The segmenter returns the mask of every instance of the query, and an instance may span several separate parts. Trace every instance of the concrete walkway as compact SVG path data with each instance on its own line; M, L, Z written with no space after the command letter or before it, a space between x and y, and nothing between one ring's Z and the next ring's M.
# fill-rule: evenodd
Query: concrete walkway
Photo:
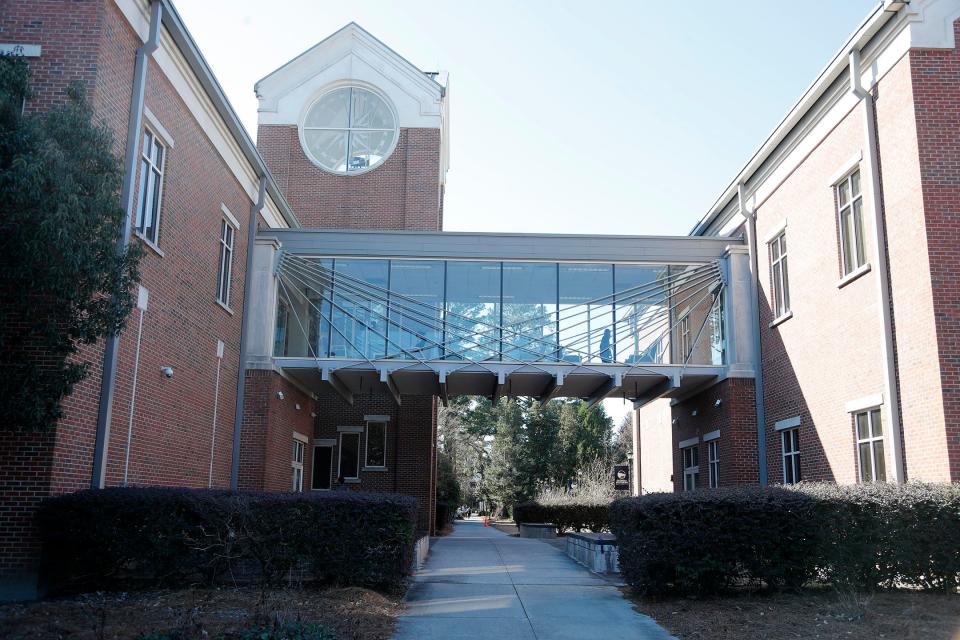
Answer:
M452 535L432 540L430 554L425 567L415 575L406 599L407 610L399 620L395 640L464 639L507 640L518 639L560 640L567 639L637 639L666 640L672 637L650 618L636 612L615 586L578 565L555 547L540 541L509 536L475 521L458 521Z

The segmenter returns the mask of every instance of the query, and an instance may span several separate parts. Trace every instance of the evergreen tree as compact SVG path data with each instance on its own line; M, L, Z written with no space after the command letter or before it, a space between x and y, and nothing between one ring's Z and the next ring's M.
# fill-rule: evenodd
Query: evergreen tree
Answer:
M52 426L61 414L61 401L86 374L90 364L77 358L78 347L120 332L134 304L131 288L138 280L139 249L132 249L119 256L115 246L125 219L118 198L122 173L120 163L113 153L113 138L107 127L92 124L92 111L78 84L69 87L65 101L42 116L25 113L24 106L29 97L29 71L21 56L5 55L0 57L0 310L0 367L0 403L4 428L37 430Z

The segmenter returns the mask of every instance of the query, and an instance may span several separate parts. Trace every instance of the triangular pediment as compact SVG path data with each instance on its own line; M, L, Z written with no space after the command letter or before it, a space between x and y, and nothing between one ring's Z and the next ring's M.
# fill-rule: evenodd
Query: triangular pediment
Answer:
M401 127L440 127L443 109L444 87L431 76L419 69L354 22L349 24L258 81L254 87L259 100L259 124L297 124L306 108L321 93L335 84L350 82L374 87L392 100L399 116Z

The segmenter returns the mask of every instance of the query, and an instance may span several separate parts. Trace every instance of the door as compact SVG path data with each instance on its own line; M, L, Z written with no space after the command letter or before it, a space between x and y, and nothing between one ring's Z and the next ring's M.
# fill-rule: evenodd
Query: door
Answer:
M329 490L331 487L332 475L332 455L333 447L324 445L319 445L314 447L312 475L312 489L317 490Z

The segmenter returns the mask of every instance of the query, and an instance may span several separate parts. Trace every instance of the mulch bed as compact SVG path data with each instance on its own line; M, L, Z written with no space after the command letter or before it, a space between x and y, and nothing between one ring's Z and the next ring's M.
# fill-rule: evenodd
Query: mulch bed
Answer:
M885 638L900 640L960 640L960 596L902 591L871 594L844 593L829 589L809 589L798 593L759 593L700 599L675 599L655 600L636 597L625 590L639 612L652 617L680 640L791 640L799 638L870 640Z
M402 608L399 595L386 595L358 587L324 590L286 589L261 591L257 589L191 589L130 593L91 594L29 603L0 605L0 638L7 640L33 640L57 638L103 640L137 638L148 633L161 632L173 633L184 640L232 639L245 627L270 625L273 621L321 623L340 640L386 640L393 632L396 617Z

